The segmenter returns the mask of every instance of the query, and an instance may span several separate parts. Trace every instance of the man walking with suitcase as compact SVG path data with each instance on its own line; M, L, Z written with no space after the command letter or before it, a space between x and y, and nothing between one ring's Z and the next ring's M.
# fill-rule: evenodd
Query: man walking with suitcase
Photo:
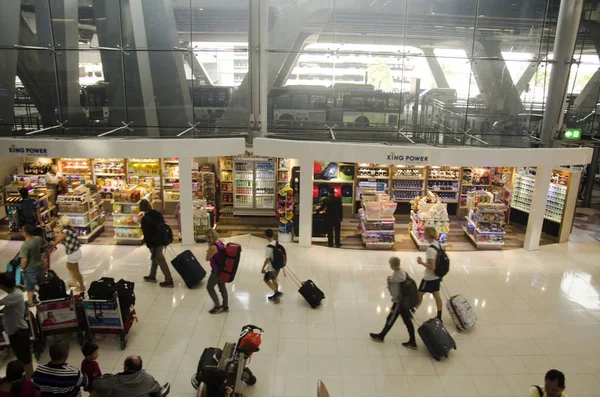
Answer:
M150 274L144 277L144 281L156 283L156 278L157 268L160 268L166 280L158 285L164 288L174 288L174 283L168 265L164 256L164 251L165 247L159 234L159 227L165 223L164 219L161 213L153 209L150 203L144 199L139 203L140 209L144 214L141 222L141 226L145 243L151 254L151 262Z
M283 256L285 256L285 250L274 238L274 233L272 229L268 229L264 232L268 243L266 249L265 258L261 272L264 274L264 281L271 290L275 293L267 298L276 303L280 303L280 297L284 294L279 291L278 278L280 271L286 264L277 262L285 262L285 259L281 258L281 250L283 250Z
M419 293L418 306L421 304L424 294L429 293L433 294L436 303L437 311L437 317L442 323L442 307L443 305L440 293L441 278L436 273L436 268L438 256L442 250L441 246L438 240L438 231L433 227L427 227L424 234L426 239L432 243L427 249L425 262L421 257L416 258L418 263L425 267L425 270L423 278L419 287Z
M403 346L412 349L417 349L414 325L413 325L410 311L415 305L417 298L416 283L400 268L401 264L400 258L396 257L392 257L389 261L393 274L387 278L387 286L392 298L392 307L386 321L384 328L379 334L371 333L370 336L375 342L383 342L385 337L392 327L399 316L401 316L409 334L409 341L402 343Z

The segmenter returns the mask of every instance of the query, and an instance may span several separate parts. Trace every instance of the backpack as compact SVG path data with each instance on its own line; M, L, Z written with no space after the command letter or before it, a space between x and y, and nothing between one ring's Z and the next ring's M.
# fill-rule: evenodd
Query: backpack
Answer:
M222 256L221 265L219 273L219 281L227 283L233 282L239 265L239 263L242 249L240 245L236 243L229 243L223 248L225 249L220 250Z
M275 246L272 246L273 250L273 259L272 264L273 268L277 271L285 267L287 262L287 256L285 248L277 241L275 241Z
M117 291L121 311L121 315L124 322L126 321L132 308L135 306L136 299L134 291L135 282L127 281L121 278L114 286L114 291Z
M18 213L20 225L30 224L34 225L38 222L36 220L37 218L37 211L34 205L34 201L30 199L20 201L20 209Z
M64 281L60 279L54 271L48 269L48 275L46 280L43 284L39 286L39 290L38 293L40 301L45 301L49 300L62 299L67 297L66 287Z
M406 279L400 283L401 295L401 299L400 303L402 308L405 310L410 310L417 306L418 300L418 291L416 283L407 273L406 275Z
M88 295L90 299L97 300L112 300L114 295L114 285L115 283L113 278L104 277L99 280L93 281L90 285L88 291Z
M436 266L434 272L437 277L442 278L449 272L450 261L445 251L441 247L439 248L432 244L428 247L434 248L437 252L436 261Z
M157 245L162 246L166 246L170 245L173 241L173 233L171 227L165 223L162 223L157 226L155 240Z

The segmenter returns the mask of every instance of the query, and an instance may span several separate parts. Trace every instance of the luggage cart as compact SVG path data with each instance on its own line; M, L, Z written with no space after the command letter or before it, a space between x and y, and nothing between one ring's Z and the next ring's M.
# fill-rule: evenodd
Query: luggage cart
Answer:
M83 331L78 324L78 318L75 306L75 298L72 290L67 298L60 299L41 301L37 308L37 319L40 329L40 335L43 342L48 336L76 332L78 343L82 346L84 342L84 336Z
M116 292L111 300L98 300L84 299L83 304L88 328L84 339L89 341L93 340L95 334L110 334L119 335L120 341L120 347L123 351L127 345L127 335L133 324L137 319L135 309L130 310L126 320L122 320L121 308L117 293Z
M40 329L37 320L35 316L29 308L27 302L24 302L26 309L30 335L30 342L33 350L33 354L35 358L39 361L41 355L44 349L44 342L40 335ZM3 308L0 312L0 351L4 351L10 349L10 344L7 336L4 331L3 320Z

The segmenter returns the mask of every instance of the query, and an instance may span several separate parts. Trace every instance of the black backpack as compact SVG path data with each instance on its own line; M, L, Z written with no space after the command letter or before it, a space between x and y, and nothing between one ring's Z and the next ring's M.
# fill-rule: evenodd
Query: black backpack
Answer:
M125 322L131 310L135 306L136 296L135 298L134 287L135 283L121 279L114 286L114 291L117 291L123 321Z
M271 246L273 247L273 258L272 265L275 270L279 270L285 267L287 262L287 256L285 248L276 241L275 242L275 246Z
M39 286L39 290L38 292L40 301L45 301L49 300L62 299L67 297L66 288L64 281L59 278L54 271L48 269L48 276L46 280L43 284Z
M442 278L449 272L450 261L445 251L440 246L439 248L432 244L428 247L435 249L437 253L436 258L436 266L434 272L437 277Z
M157 226L155 240L157 245L162 246L166 246L170 245L173 241L173 233L171 227L165 223L162 223Z
M113 278L104 277L100 279L91 283L88 291L88 295L90 299L97 300L111 300L114 295L114 285L115 283Z
M30 199L27 199L20 202L20 209L18 213L19 217L19 221L21 226L27 224L35 225L37 222L37 211L34 205L34 201Z
M407 273L406 275L406 279L400 283L401 293L401 305L404 310L410 310L417 306L418 300L418 291L416 283Z

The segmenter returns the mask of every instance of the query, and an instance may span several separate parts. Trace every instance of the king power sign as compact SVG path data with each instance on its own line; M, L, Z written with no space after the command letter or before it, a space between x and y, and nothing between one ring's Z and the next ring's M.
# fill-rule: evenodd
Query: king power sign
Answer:
M13 145L7 145L7 149L8 149L6 154L10 156L21 156L42 157L50 157L47 149L42 147L38 147L20 146L12 144Z
M387 161L396 162L403 164L411 164L420 165L418 164L424 165L429 163L428 156L423 156L403 154L399 153L392 152L387 155Z

